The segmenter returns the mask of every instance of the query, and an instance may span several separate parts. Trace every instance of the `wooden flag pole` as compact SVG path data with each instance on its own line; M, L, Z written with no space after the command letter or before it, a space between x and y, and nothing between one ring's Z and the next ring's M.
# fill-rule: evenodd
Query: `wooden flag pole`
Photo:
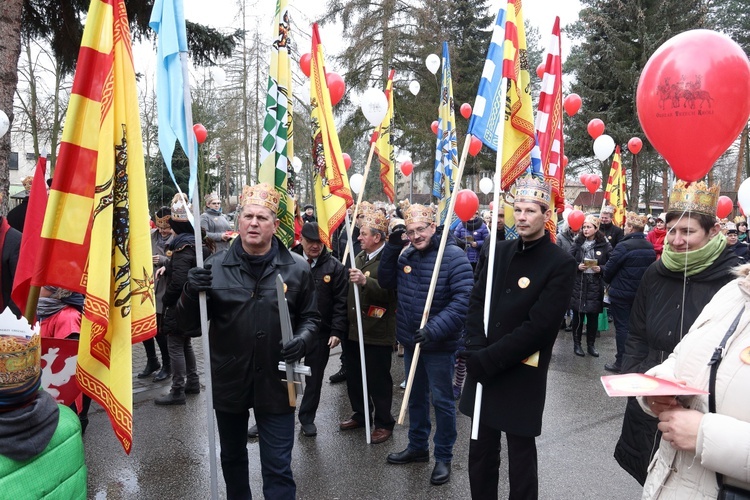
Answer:
M372 141L364 171L362 185L357 195L357 201L352 215L352 219L356 225L356 223L358 212L365 188L366 183L370 168L371 162L373 157L376 144L376 141ZM353 245L349 245L347 244L341 261L345 263L347 257L350 252L350 246L353 253ZM348 231L348 237L351 238L351 232Z
M422 317L420 325L420 329L424 327L428 320L431 306L433 300L443 256L450 228L450 223L454 210L456 199L456 194L459 188L469 149L471 139L472 135L467 135L465 141L461 154L458 170L454 184L439 246L435 266L433 271ZM413 355L398 420L399 426L404 423L405 415L408 404L418 361L421 349L419 343L416 343Z

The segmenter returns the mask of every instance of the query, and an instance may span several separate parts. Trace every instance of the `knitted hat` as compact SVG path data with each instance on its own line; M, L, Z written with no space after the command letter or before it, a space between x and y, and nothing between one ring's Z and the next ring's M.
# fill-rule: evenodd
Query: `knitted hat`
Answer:
M192 205L188 201L188 196L184 193L176 193L173 198L171 205L170 218L175 221L189 221L188 216L188 212L192 210Z
M258 205L269 209L275 214L277 213L280 200L280 194L269 183L262 183L251 186L244 186L243 189L240 202L240 206L243 207L249 205Z

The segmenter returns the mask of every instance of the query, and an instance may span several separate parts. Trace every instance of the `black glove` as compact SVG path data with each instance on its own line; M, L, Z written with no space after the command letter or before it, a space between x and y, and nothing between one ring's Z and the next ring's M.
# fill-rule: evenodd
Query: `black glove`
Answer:
M391 232L388 238L389 243L394 244L401 246L405 246L409 242L408 239L403 239L403 235L405 234L405 229L396 229L392 232Z
M481 361L481 351L463 351L463 353L468 353L461 356L465 359L466 369L467 373L479 382L484 382L488 375Z
M414 337L415 343L419 343L423 345L423 346L430 342L431 340L428 332L426 329L422 328L422 329L417 330Z
M212 281L211 264L207 264L204 268L198 267L191 268L188 272L188 276L187 285L190 290L197 293L207 291L211 289Z
M297 361L303 357L305 353L306 348L304 340L300 337L296 337L284 344L282 349L281 354L283 358L286 362L291 363Z

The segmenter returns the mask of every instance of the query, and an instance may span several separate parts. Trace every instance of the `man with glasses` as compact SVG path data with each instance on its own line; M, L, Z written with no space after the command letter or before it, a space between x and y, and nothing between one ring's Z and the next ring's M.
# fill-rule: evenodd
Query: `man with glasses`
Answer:
M429 438L431 430L429 402L431 398L435 412L436 430L433 440L435 464L430 480L434 486L449 482L453 447L456 437L456 418L453 388L454 355L463 325L473 281L472 268L464 252L449 238L443 256L428 321L420 328L431 279L436 265L440 236L436 229L432 208L416 204L408 207L404 212L407 236L412 245L401 253L404 244L402 231L393 231L383 251L378 278L381 288L397 289L398 304L396 321L398 342L404 346L405 369L408 374L414 359L415 345L420 342L420 352L409 401L409 444L404 451L388 454L387 461L393 464L429 461Z

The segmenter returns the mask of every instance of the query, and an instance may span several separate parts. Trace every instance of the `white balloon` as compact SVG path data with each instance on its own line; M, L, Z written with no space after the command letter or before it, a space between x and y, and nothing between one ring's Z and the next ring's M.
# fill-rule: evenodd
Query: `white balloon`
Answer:
M604 161L611 155L615 148L615 143L611 136L604 134L596 139L593 144L593 150L596 157L599 161Z
M738 190L737 198L740 206L746 215L750 213L750 177L742 182Z
M419 82L415 80L409 83L409 90L415 97L419 92L421 87Z
M217 87L221 87L225 83L226 77L226 73L220 66L215 66L210 69L210 74L212 79Z
M4 111L0 110L0 138L2 138L7 132L9 128L9 119L7 115Z
M368 88L361 97L361 108L365 117L372 126L375 127L379 126L382 122L388 111L388 101L385 95L381 90L373 88Z
M349 180L351 190L357 195L360 191L364 179L362 174L356 173L351 176Z
M491 192L493 188L493 182L491 178L487 177L483 178L479 181L479 186L480 190L483 194L487 194Z
M301 171L302 165L302 161L296 156L294 156L292 160L292 166L295 173L299 173Z
M568 218L569 214L573 211L571 208L565 208L562 215L565 222L567 223Z
M434 76L440 67L441 61L439 57L435 54L431 54L426 58L425 63L428 69Z

